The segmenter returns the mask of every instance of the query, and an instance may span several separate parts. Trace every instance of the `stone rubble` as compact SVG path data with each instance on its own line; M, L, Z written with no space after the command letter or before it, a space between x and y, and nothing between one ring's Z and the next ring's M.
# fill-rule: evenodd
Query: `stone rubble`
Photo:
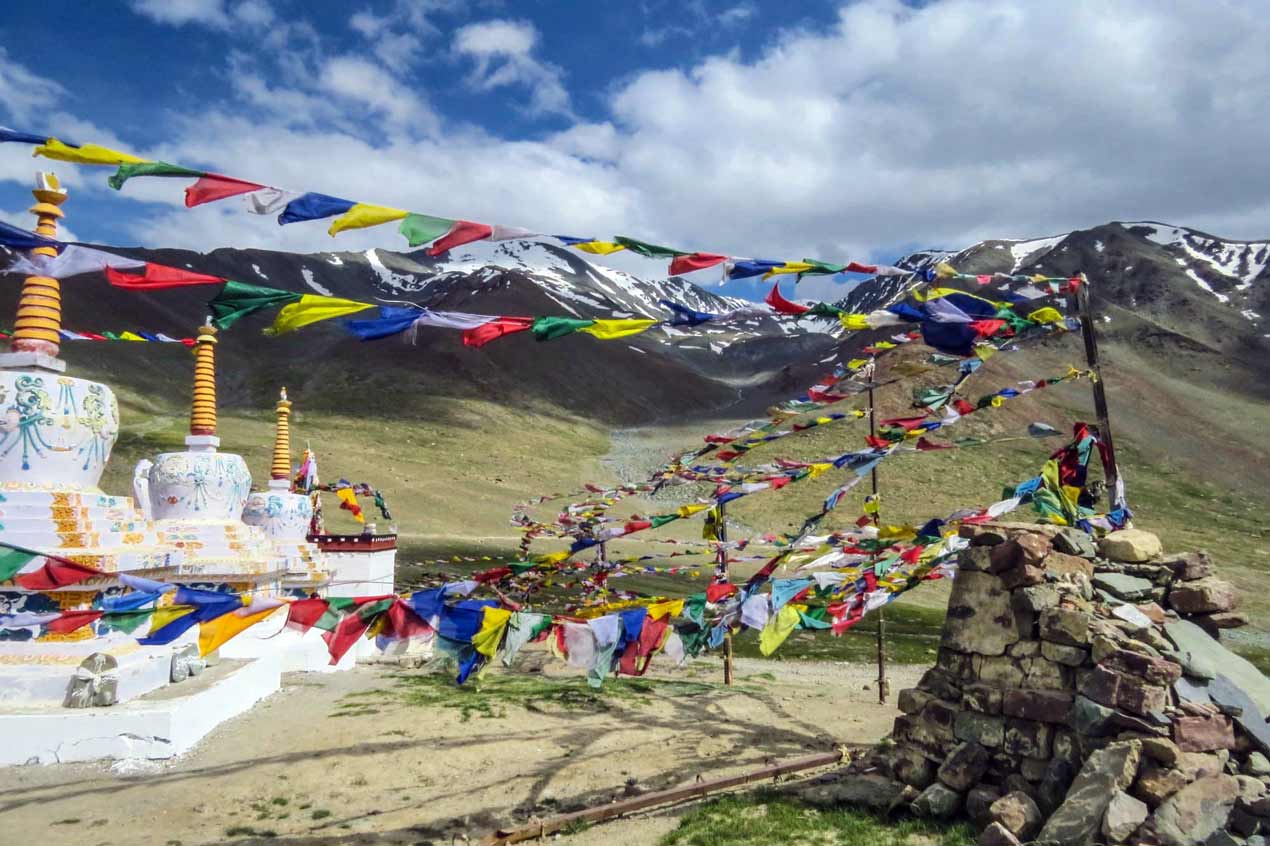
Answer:
M915 688L901 692L890 743L853 765L858 773L843 780L890 778L897 786L890 792L917 814L944 819L965 815L981 830L980 846L1019 844L1141 844L1145 846L1264 846L1270 830L1270 726L1270 680L1218 642L1221 630L1245 624L1234 587L1216 577L1209 557L1203 552L1166 556L1156 535L1136 529L1116 531L1097 541L1075 529L1020 523L995 523L961 528L970 545L962 551L937 659Z

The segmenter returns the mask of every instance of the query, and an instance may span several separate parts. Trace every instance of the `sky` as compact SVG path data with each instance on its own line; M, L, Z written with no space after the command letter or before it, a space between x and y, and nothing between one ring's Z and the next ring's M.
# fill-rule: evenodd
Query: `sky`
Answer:
M823 2L819 0L632 0L620 3L472 0L48 0L12 5L0 21L0 125L128 150L140 155L293 189L310 190L432 214L578 236L624 235L677 248L759 258L888 261L917 247L961 248L983 239L1040 237L1117 220L1160 220L1234 238L1270 237L1270 50L1270 18L1263 3L1210 0L964 0ZM298 251L405 247L393 225L329 237L323 222L279 226L232 199L187 211L181 179L135 179L117 193L105 185L109 170L32 159L26 145L0 144L0 219L27 226L33 172L52 168L69 187L67 236L104 244L194 248L251 247ZM827 298L845 289L837 276L799 284L800 297ZM665 263L618 255L616 265L648 277L665 274ZM726 292L754 296L758 286L729 286ZM692 280L713 286L718 273L706 270Z

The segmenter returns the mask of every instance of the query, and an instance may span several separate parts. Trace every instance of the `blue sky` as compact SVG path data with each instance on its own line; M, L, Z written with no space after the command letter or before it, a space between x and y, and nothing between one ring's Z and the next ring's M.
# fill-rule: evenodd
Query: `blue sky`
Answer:
M623 234L677 247L761 258L887 261L915 246L961 247L986 237L1037 237L1112 220L1161 219L1234 237L1265 237L1270 181L1262 152L1269 147L1270 63L1263 48L1270 24L1244 4L1131 0L1042 4L1021 0L936 0L928 3L723 0L643 0L631 3L233 0L137 0L95 3L52 1L9 8L0 26L0 124L116 146L144 155L292 188L319 191L446 216L582 235ZM243 213L234 200L186 211L178 180L136 180L119 193L105 187L106 170L32 161L25 146L0 147L0 218L25 224L32 171L53 168L71 185L69 231L84 241L207 249L238 245L292 250L401 248L392 226L329 238L320 223L285 227ZM798 289L803 296L830 296L842 280L821 279ZM654 276L665 266L623 259L626 269Z

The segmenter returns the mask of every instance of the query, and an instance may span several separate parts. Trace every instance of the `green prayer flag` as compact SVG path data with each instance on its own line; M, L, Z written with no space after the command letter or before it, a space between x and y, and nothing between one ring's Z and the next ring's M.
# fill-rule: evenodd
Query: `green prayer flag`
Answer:
M150 619L153 614L154 608L139 610L107 613L100 619L104 624L115 630L130 634L134 632L143 623Z
M650 518L651 528L655 529L675 520L680 519L678 514L670 514L666 515L655 515Z
M303 295L298 293L229 280L209 304L214 317L214 325L221 329L226 329L243 317L266 308L280 306L299 301Z
M613 241L622 245L627 249L640 255L651 258L672 258L689 254L688 252L651 244L622 236L616 236Z
M845 310L824 302L819 302L801 316L806 317L824 317L832 319L837 319L841 315L847 313Z
M113 175L109 177L108 184L116 190L120 190L128 179L138 176L191 177L197 178L206 175L203 171L194 170L163 162L152 161L146 162L121 164Z
M798 611L800 620L801 627L805 629L820 630L831 628L831 623L826 620L827 614L827 610L823 607L818 607L810 610L809 612Z
M535 318L531 330L537 341L553 340L579 331L594 324L595 320L552 316Z
M399 233L407 239L410 247L417 247L435 240L448 232L456 221L422 214L411 213L400 222Z
M802 271L798 274L800 278L807 275L830 275L846 271L846 265L840 264L833 264L811 259L804 258L801 262L812 266L812 269Z
M30 562L39 556L35 553L31 553L4 545L0 545L0 582L9 581Z

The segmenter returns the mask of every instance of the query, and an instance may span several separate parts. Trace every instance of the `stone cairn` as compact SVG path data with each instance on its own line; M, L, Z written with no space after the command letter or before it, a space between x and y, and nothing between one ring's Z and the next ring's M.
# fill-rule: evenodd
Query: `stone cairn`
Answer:
M902 691L891 738L822 792L822 799L892 809L905 805L918 814L942 819L965 815L981 828L980 846L1023 844L1265 845L1270 826L1270 726L1270 680L1214 639L1220 630L1244 624L1232 586L1214 577L1206 553L1164 556L1157 537L1134 529L1112 533L1097 543L1080 531L1034 524L999 523L962 528L970 544L961 554L936 663L915 688Z

